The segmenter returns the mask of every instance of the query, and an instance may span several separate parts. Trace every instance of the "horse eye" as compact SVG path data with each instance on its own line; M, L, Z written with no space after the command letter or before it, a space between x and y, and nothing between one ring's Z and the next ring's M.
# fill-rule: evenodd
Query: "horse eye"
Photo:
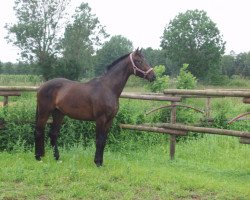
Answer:
M143 62L140 60L137 61L138 64L142 64Z

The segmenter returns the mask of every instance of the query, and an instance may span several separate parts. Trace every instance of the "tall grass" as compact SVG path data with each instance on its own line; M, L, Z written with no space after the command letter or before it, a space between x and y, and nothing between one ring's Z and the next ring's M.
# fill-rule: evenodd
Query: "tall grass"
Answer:
M42 76L34 75L14 75L0 74L0 85L5 86L17 86L15 85L22 86L33 86L40 85L43 81L43 80Z

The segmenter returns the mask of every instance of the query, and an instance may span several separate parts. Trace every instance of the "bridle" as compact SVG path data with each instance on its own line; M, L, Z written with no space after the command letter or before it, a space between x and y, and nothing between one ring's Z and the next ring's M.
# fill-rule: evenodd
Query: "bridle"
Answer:
M130 53L130 57L129 55L130 59L130 60L132 64L134 72L134 75L136 75L136 71L140 72L144 75L144 79L147 75L147 74L153 70L153 68L151 68L146 71L144 71L138 68L135 64L133 60L133 56L132 58L133 53L134 52Z

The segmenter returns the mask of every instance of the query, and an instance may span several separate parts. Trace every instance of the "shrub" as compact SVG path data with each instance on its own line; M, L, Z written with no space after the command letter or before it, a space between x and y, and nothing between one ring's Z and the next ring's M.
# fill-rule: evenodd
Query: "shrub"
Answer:
M163 90L168 88L169 84L169 76L165 75L164 76L166 69L164 65L158 65L160 66L155 66L154 69L157 79L153 82L149 84L146 85L146 88L150 90L152 92L163 92Z
M188 70L188 64L183 64L183 66L180 70L180 72L178 76L177 77L177 89L194 89L197 85L197 80L195 76L190 72Z
M208 84L216 86L227 86L229 84L229 80L228 76L219 74L220 73L213 72L215 73L209 73L206 80L204 81Z
M245 88L249 87L249 80L243 78L237 75L233 75L228 84L228 86L233 87L240 87Z

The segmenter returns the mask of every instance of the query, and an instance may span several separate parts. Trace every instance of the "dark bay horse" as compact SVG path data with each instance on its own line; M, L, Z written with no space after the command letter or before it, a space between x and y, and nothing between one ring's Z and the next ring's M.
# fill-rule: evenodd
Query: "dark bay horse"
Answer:
M113 120L119 108L119 98L124 87L130 75L134 74L140 77L151 81L155 80L155 74L154 72L145 59L140 50L137 50L129 54L122 56L107 67L107 71L100 77L95 78L86 83L82 83L61 78L56 78L44 83L39 89L37 93L37 107L36 116L35 139L35 157L38 161L45 154L44 143L45 134L44 133L45 126L50 115L52 116L53 120L49 135L54 152L54 156L57 161L59 158L59 153L57 145L57 140L61 124L65 115L75 119L81 120L96 121L96 149L94 161L97 166L101 166L103 163L103 154L108 132Z

